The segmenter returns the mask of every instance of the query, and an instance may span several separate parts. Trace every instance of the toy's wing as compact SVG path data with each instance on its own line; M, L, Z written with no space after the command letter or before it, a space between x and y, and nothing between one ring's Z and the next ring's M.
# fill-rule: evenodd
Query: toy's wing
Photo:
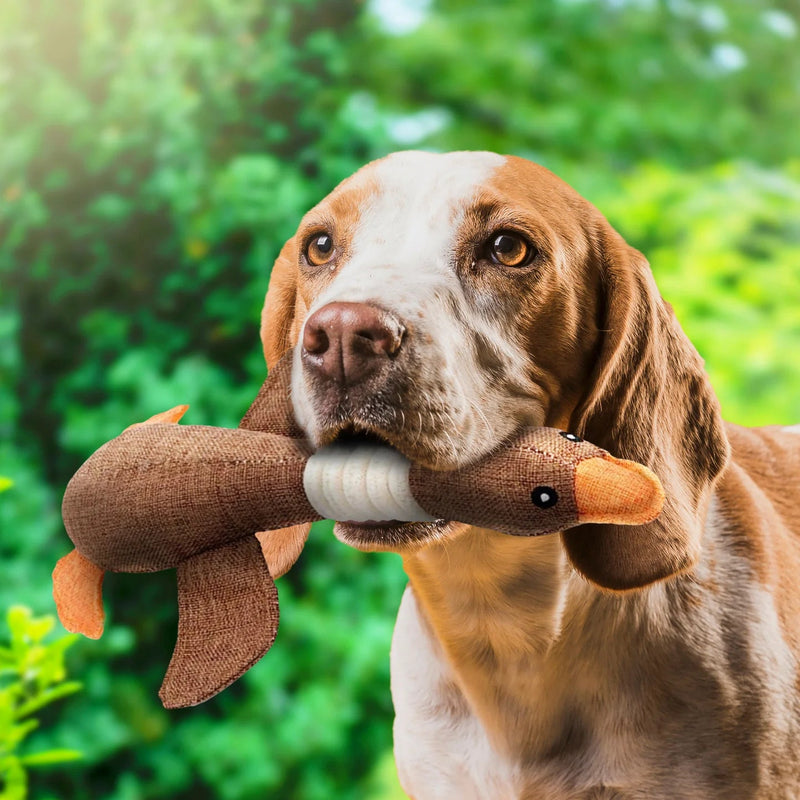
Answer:
M251 667L269 650L276 636L279 618L277 591L256 538L251 536L197 555L183 562L177 569L179 618L177 642L159 694L165 708L179 708L199 704L227 687Z

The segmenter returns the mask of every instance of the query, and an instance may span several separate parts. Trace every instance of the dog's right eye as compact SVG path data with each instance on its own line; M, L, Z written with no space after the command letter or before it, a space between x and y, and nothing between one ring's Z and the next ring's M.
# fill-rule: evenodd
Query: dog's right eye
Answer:
M334 246L332 237L325 233L314 235L306 244L305 253L305 257L309 264L313 266L320 266L330 261L334 253Z
M520 235L512 231L499 231L492 235L487 242L489 260L501 266L514 268L528 266L533 260L537 253L536 249Z

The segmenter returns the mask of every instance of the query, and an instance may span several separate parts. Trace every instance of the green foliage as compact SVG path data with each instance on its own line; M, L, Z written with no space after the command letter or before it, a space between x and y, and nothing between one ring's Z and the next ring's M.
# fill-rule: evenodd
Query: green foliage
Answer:
M686 0L502 0L484 4L458 0L437 0L418 28L388 40L378 26L366 24L361 58L377 109L387 115L405 145L421 141L442 149L484 149L530 156L559 172L576 161L595 172L622 169L653 159L679 167L702 166L745 155L763 164L780 165L797 154L797 77L800 73L799 0L719 0L703 3Z
M380 132L348 116L347 51L354 5L333 1L286 2L117 2L20 0L0 6L0 196L0 464L15 484L0 500L1 601L25 600L38 608L51 608L49 577L54 561L67 549L57 505L67 477L89 452L128 424L179 402L191 402L190 421L235 426L265 374L258 338L258 316L274 255L303 212L333 185L382 150ZM226 696L196 711L169 715L157 704L156 691L174 639L175 597L170 577L108 580L109 631L101 642L77 648L74 661L87 687L50 734L54 746L80 747L88 764L41 776L41 789L65 797L257 797L292 786L296 797L360 797L359 780L367 780L373 761L391 748L387 665L391 622L404 578L394 558L373 566L356 619L339 604L319 603L322 591L335 596L346 565L329 535L310 547L308 559L338 562L338 572L298 574L280 587L285 619L279 649ZM354 624L361 624L360 648L350 648ZM346 741L359 742L349 755L341 749ZM210 743L220 758L208 759Z
M101 406L116 389L108 380L145 362L149 373L168 374L175 361L202 351L209 361L199 376L225 393L231 421L240 410L242 394L233 385L264 375L256 357L258 316L274 252L318 194L372 156L374 144L340 118L337 130L348 144L329 157L324 144L341 100L329 88L342 71L342 45L331 47L331 33L317 29L321 18L344 30L354 11L347 2L271 3L267 13L262 2L120 2L21 0L0 8L0 52L9 91L0 93L0 168L5 202L0 207L4 246L0 253L5 305L14 308L18 361L37 365L37 381L15 380L23 424L35 429L48 458L49 478L67 475L83 451L59 440L66 408ZM139 354L115 368L134 348Z
M796 160L799 0L691 3L683 0L501 0L486 6L457 0L355 3L336 0L8 0L0 5L0 472L14 484L0 483L0 608L22 601L38 611L52 610L50 571L69 546L60 523L59 500L67 479L93 449L129 424L181 402L191 403L187 422L235 426L265 374L258 337L259 313L273 258L306 210L364 161L402 147L493 149L533 157L558 172L602 209L620 231L649 257L661 289L705 359L727 416L741 423L800 422L800 171ZM405 580L397 557L356 553L336 543L325 524L317 526L297 567L279 583L283 620L275 649L231 689L199 708L168 714L155 696L175 638L174 576L113 575L106 582L108 630L99 642L81 642L70 651L71 670L85 682L85 691L41 713L46 724L35 735L42 750L80 749L82 762L31 774L32 796L114 800L390 798L398 792L392 773L388 654L392 623Z
M73 644L75 636L63 635L49 642L44 641L55 625L53 617L33 617L29 609L15 605L7 613L9 640L0 644L0 799L5 800L26 800L29 768L59 764L81 758L81 753L72 749L48 749L26 752L25 741L39 724L34 715L50 704L79 690L81 683L66 680L64 657L66 650Z

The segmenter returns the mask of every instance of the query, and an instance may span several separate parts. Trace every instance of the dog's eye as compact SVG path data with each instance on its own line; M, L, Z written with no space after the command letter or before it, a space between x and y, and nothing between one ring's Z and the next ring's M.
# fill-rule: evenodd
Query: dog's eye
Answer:
M500 265L508 267L519 267L528 265L535 254L535 250L526 240L516 233L508 232L500 232L493 235L489 242L489 253L491 260Z
M334 246L332 237L325 233L314 235L308 242L305 251L305 257L309 264L313 266L318 266L326 263L332 258L334 251Z

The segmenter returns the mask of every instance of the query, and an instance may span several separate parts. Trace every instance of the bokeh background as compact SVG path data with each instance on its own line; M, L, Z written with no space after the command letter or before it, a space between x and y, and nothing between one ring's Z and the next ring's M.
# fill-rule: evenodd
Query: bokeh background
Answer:
M69 550L58 508L67 478L94 448L129 424L178 403L190 402L193 423L235 426L265 375L257 321L272 261L304 211L364 162L396 149L488 149L530 157L554 170L600 207L628 240L648 255L661 289L706 361L727 418L743 424L800 423L800 2L795 0L501 0L483 4L454 0L134 0L4 0L0 5L0 610L22 603L38 615L53 614L49 577L54 560ZM176 616L174 576L113 576L107 580L108 629L100 642L78 641L67 652L67 669L83 689L37 711L41 725L21 742L14 711L36 672L17 667L27 646L35 663L38 634L1 630L0 679L0 798L66 799L383 800L400 797L392 763L388 655L393 619L405 581L398 557L354 553L336 542L322 523L295 569L278 583L284 618L275 650L224 694L196 709L167 713L155 696L175 638ZM52 749L79 749L83 759L47 766L13 760Z

